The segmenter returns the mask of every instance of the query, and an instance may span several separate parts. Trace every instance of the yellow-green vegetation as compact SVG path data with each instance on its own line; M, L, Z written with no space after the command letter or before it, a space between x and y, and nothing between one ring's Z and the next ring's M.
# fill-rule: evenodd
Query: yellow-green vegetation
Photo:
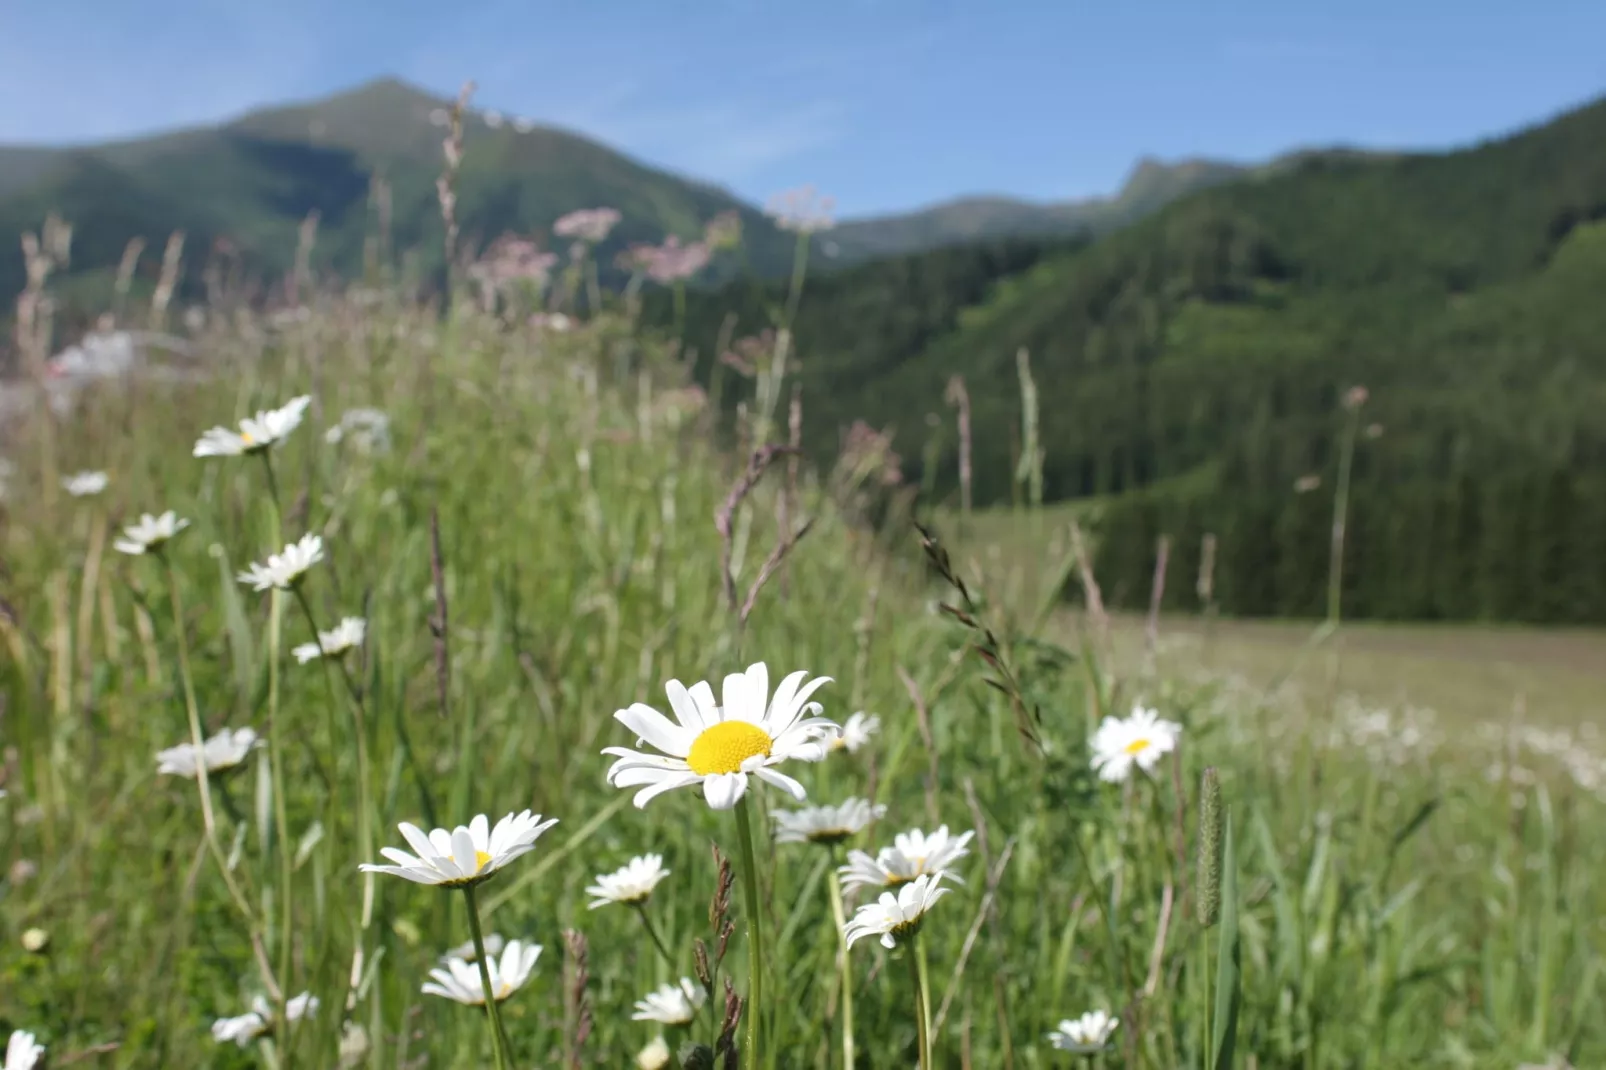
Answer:
M184 388L148 381L86 395L71 416L18 426L1 544L0 725L5 748L0 820L0 1026L35 1032L53 1062L112 1067L486 1067L504 1059L479 1009L419 991L442 954L472 938L462 894L357 870L402 840L397 823L451 826L528 809L560 822L474 892L485 933L543 945L531 977L499 1005L512 1065L630 1065L654 1038L716 1044L726 993L750 994L749 927L764 935L763 994L733 1035L748 1067L911 1066L927 1019L930 1066L1049 1067L1084 1060L1045 1039L1067 1019L1109 1012L1108 1067L1501 1067L1565 1056L1582 1068L1606 1060L1600 990L1606 910L1599 743L1587 734L1439 732L1405 708L1336 707L1317 732L1271 697L1223 681L1131 663L1095 627L1073 635L1010 606L955 536L951 580L933 579L942 554L894 519L879 540L837 506L843 483L775 463L729 516L730 603L717 518L748 462L715 452L703 400L662 346L611 312L564 334L458 308L445 318L373 295L313 300L307 317L214 316L195 340L214 374ZM795 804L752 777L751 810L711 810L700 784L631 807L634 789L609 786L603 747L645 747L612 714L639 701L667 712L666 681L720 681L761 660L773 685L795 669L833 677L814 697L838 725L858 710L880 715L880 728L814 761L778 764L819 804L864 797L887 810L847 845L875 852L906 830L973 832L918 929L856 942L842 960L838 921L874 896L834 900L831 861L842 849L772 841L770 815ZM711 1005L682 1027L632 1020L633 1005L663 983L697 977L695 939L717 959L715 843L734 866L722 909L732 925ZM305 419L264 454L194 458L203 431L309 394ZM157 752L224 728L253 728L266 743L198 778L158 774ZM587 907L595 878L651 851L670 872L642 907ZM258 593L236 575L307 534L323 543L293 591ZM117 528L168 508L190 521L157 555L115 552ZM366 618L364 639L337 661L290 653L346 616ZM325 434L358 406L386 413L390 444ZM210 1032L267 996L264 1034L237 1045ZM1200 836L1200 784L1206 766L1218 770L1223 826ZM103 492L72 497L57 482L79 468L109 472ZM779 539L813 522L740 615ZM318 1010L287 1024L283 1002L306 991ZM750 817L756 845L750 872L739 829Z

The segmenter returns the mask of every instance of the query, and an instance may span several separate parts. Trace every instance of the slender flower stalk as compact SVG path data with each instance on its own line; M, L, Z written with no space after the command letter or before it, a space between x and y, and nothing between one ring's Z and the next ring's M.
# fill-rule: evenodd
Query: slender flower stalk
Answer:
M920 1070L931 1070L932 1062L931 1017L929 991L929 974L923 934L916 930L910 959L912 976L915 983L919 1062Z
M744 795L735 807L740 843L749 954L749 988L746 1013L746 1039L741 1049L744 1070L757 1070L759 1065L760 1023L763 1008L762 995L763 964L761 902L750 813L750 798Z
M675 960L662 939L647 912L645 901L631 904L635 912L640 918L649 938L667 966L673 969L675 965Z
M843 1068L852 1068L855 1064L853 1000L853 989L848 945L845 931L846 921L845 908L840 882L833 877L826 880L828 889L835 932L838 941L837 960L841 989L841 1008ZM833 848L833 862L836 853Z
M510 1051L487 961L480 918L473 883L462 885L476 958L484 995L496 1064L499 1070L509 1070L510 1060Z

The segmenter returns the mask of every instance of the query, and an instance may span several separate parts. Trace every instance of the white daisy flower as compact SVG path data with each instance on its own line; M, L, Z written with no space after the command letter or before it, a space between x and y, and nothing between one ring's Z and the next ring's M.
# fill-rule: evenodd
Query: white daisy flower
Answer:
M499 960L487 947L486 966L495 1000L499 1003L510 997L527 982L542 951L542 946L515 939L508 943ZM432 981L423 984L421 992L453 1000L462 1004L478 1006L485 1004L485 994L477 963L449 957L442 966L431 970Z
M477 953L473 941L471 940L450 949L441 956L442 964L453 959L469 963L477 962ZM495 956L501 952L507 942L500 934L494 932L485 936L483 941L486 956Z
M104 471L81 471L62 479L61 486L73 497L84 497L98 495L109 485L109 477Z
M954 837L945 824L929 835L917 829L897 834L892 847L883 848L873 857L860 850L849 851L847 864L838 869L844 891L851 891L860 887L877 887L896 888L923 876L942 876L961 884L965 883L952 868L960 859L968 855L968 844L974 834L973 829Z
M211 1027L212 1038L219 1043L233 1042L242 1047L247 1047L252 1040L269 1032L275 1020L274 1008L265 997L257 996L252 1001L250 1010L242 1015L215 1020ZM319 1000L307 991L288 1000L286 1007L287 1021L298 1021L315 1013L319 1005Z
M322 538L318 535L308 534L295 543L288 544L281 553L270 555L266 564L252 563L247 570L236 575L240 583L250 584L257 592L273 588L292 589L311 566L323 560Z
M37 1043L34 1033L16 1030L11 1033L6 1047L3 1070L31 1070L39 1064L45 1051L45 1047Z
M586 888L586 893L594 897L588 908L594 909L614 903L637 905L647 901L658 883L671 873L662 866L662 855L648 854L632 858L624 867L612 873L597 876L595 884Z
M1105 1049L1111 1036L1119 1025L1119 1021L1101 1009L1085 1013L1078 1019L1063 1020L1055 1030L1046 1035L1054 1049L1080 1054L1097 1054Z
M776 842L808 842L826 845L839 843L862 831L873 821L883 816L888 808L880 804L873 805L866 800L851 798L837 806L825 805L791 811L777 811L772 814L776 827Z
M328 428L325 434L325 441L332 445L338 445L349 437L352 446L361 454L385 453L389 451L391 444L389 417L384 411L372 408L358 408L345 411L338 423Z
M160 550L181 531L189 526L190 521L178 517L174 511L168 510L158 517L145 512L138 522L125 527L122 536L114 540L113 548L122 553L136 556Z
M204 741L201 750L201 759L208 773L218 772L238 765L261 743L255 731L249 727L236 730L225 728ZM157 752L157 774L195 778L198 774L197 753L193 743L185 743Z
M831 750L844 750L854 754L870 742L873 736L879 732L881 723L879 716L868 715L861 710L852 714L841 727L840 731L831 741Z
M194 447L193 452L194 457L233 456L262 452L283 441L302 421L306 409L310 403L310 396L304 395L295 398L278 409L260 411L254 416L241 420L238 431L219 426L205 431Z
M365 634L365 622L364 618L348 617L341 620L334 630L319 632L319 642L302 644L293 648L292 652L299 663L303 664L323 656L335 657L362 646Z
M723 706L716 702L711 685L701 681L689 689L674 679L665 686L676 723L642 702L615 713L614 717L663 754L654 755L622 747L607 747L602 753L617 757L607 776L615 787L642 787L633 800L639 809L656 796L673 789L701 783L707 803L714 809L731 809L745 795L749 774L783 789L800 801L807 796L802 784L772 768L784 760L820 761L826 751L820 737L836 726L826 718L815 716L822 707L807 698L830 678L820 677L802 686L807 673L801 670L784 677L770 700L767 668L762 662L751 665L745 673L727 675L723 684Z
M943 874L923 875L897 889L896 893L889 891L882 893L878 901L861 906L843 930L849 946L866 936L879 936L881 944L889 950L896 945L898 939L913 935L934 903L950 890L940 886Z
M477 815L468 826L459 826L452 830L437 828L427 834L407 821L397 827L418 856L393 848L382 848L381 853L394 865L360 864L360 871L392 874L420 884L459 887L476 884L487 879L510 862L533 849L536 838L557 823L557 819L541 820L541 815L526 811L506 815L491 829L486 814Z
M667 1025L683 1025L691 1022L706 999L706 991L692 979L683 977L677 984L672 983L663 985L636 1003L632 1019L639 1021L652 1021Z
M1146 772L1152 769L1162 756L1175 748L1182 727L1177 723L1159 719L1155 710L1137 705L1128 718L1105 717L1089 742L1093 752L1092 765L1104 782L1119 783L1128 778L1134 765Z
M671 1065L672 1053L664 1037L658 1035L638 1053L635 1060L638 1070L665 1070Z

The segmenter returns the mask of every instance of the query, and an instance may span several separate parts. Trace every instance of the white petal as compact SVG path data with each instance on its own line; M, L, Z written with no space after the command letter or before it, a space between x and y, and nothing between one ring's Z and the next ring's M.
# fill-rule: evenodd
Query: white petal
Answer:
M799 801L804 801L806 797L806 792L802 784L796 780L772 768L762 766L753 771L759 778L787 792Z
M697 774L689 772L664 777L654 784L637 793L633 800L634 805L639 809L643 809L647 803L659 795L678 788L694 785L700 779Z
M706 801L711 808L717 810L731 810L741 798L747 789L747 777L743 772L729 774L716 774L705 777L703 782Z
M630 708L615 712L615 718L655 749L677 757L683 757L688 753L694 734L685 728L674 725L658 711L644 704L635 703Z

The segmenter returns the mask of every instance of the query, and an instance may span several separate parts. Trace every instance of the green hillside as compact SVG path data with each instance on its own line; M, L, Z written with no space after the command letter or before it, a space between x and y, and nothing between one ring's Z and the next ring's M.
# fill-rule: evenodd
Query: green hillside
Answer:
M34 228L53 209L75 225L74 272L93 272L114 266L130 238L143 237L157 253L168 232L184 229L191 258L203 256L216 238L229 237L258 275L272 279L291 266L299 223L312 209L320 212L319 266L349 276L361 270L364 238L374 227L369 201L370 176L382 173L393 191L392 248L420 253L419 270L426 274L440 267L441 227L434 183L441 170L441 128L430 122L430 112L450 105L402 83L386 79L325 100L257 112L223 125L107 145L59 150L0 148L0 234ZM618 208L625 217L602 251L605 262L630 242L657 242L669 233L694 238L708 219L730 209L742 214L748 255L755 270L777 273L790 264L793 240L757 211L721 189L656 170L580 136L548 128L517 129L506 123L491 126L475 111L466 125L466 153L459 183L459 220L465 238L485 243L505 232L544 232L557 217L574 209L604 205ZM0 257L0 292L14 292L23 286L23 266L13 250ZM739 266L732 258L712 270L732 275Z
M1190 605L1199 534L1212 530L1223 540L1217 590L1226 612L1297 615L1322 612L1342 393L1360 383L1371 391L1360 420L1381 433L1358 444L1346 611L1373 616L1606 621L1606 428L1599 416L1606 404L1606 101L1513 136L1454 153L1383 158L1318 156L1292 161L1272 175L1202 191L1088 248L966 248L866 265L811 281L797 330L810 447L825 456L853 418L895 428L906 471L915 474L926 448L930 413L941 416L938 486L952 489L957 455L944 387L953 374L965 376L975 409L977 503L1009 501L1021 406L1014 354L1028 349L1041 398L1047 499L1109 496L1099 570L1119 603L1145 599L1157 534L1174 534L1180 560L1168 590L1178 606ZM692 302L688 339L706 356L728 308L739 311L738 334L763 326L767 300L734 289ZM1319 476L1319 489L1296 494L1296 479Z

